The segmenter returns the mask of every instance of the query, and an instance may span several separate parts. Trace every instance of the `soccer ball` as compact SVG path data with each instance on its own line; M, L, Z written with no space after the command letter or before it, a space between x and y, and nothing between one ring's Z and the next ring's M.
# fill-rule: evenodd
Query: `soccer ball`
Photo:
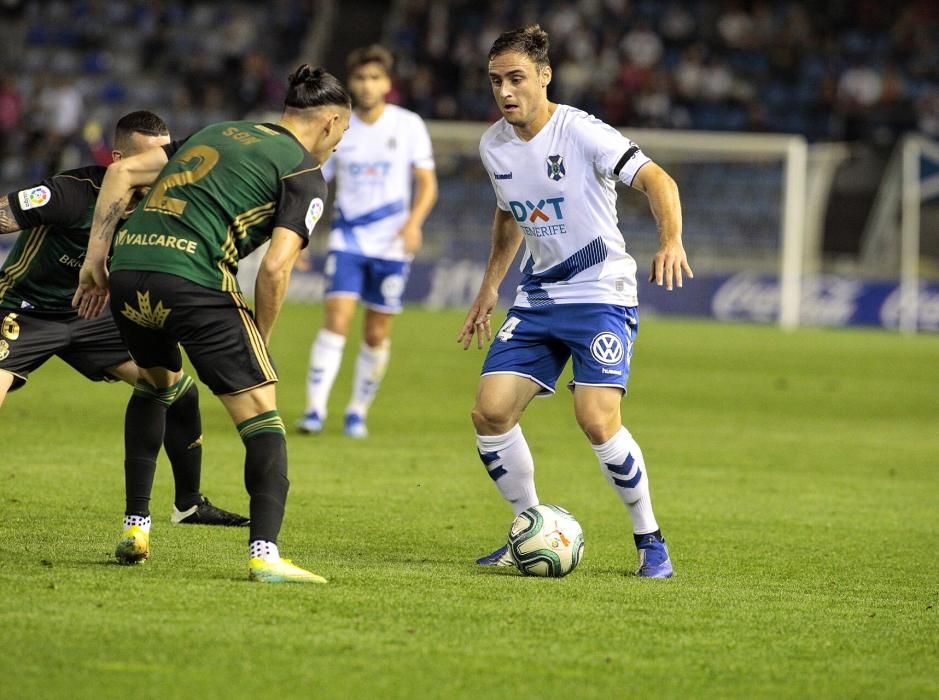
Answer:
M571 572L580 561L584 547L584 538L581 526L571 513L556 505L540 504L531 507L520 513L514 520L509 531L508 546L517 568L527 575L546 577L562 577Z

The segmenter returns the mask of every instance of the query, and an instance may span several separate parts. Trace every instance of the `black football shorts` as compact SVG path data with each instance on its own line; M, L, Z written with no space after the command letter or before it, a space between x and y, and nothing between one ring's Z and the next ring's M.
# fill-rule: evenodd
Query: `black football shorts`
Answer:
M181 345L202 381L216 394L234 394L277 381L276 371L251 312L241 294L209 289L179 276L157 272L119 270L110 276L111 311L130 354L141 368L162 367L174 371L182 368Z
M106 371L131 359L109 312L93 320L86 320L73 316L42 315L25 311L0 310L0 368L14 374L11 391L24 385L29 375L52 357L57 356L89 379L95 381L112 381L116 379Z

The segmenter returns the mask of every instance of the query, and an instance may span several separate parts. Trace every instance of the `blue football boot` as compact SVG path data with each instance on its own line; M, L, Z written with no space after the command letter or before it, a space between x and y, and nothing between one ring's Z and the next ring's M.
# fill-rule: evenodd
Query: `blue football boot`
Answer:
M482 566L493 566L500 567L515 566L514 560L508 549L508 545L504 545L489 554L476 560L475 563Z
M665 539L660 534L652 533L635 537L639 565L636 575L642 577L663 579L672 577L673 569Z
M347 436L358 439L368 438L368 431L363 417L356 414L350 413L345 415L344 422L344 431Z
M323 431L324 425L324 420L315 410L307 413L297 422L296 426L299 432L309 434L319 434Z

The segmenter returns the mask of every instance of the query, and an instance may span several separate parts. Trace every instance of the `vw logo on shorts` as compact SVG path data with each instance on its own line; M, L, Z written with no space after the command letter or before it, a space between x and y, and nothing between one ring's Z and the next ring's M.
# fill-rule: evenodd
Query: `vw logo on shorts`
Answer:
M624 347L622 341L614 334L610 332L602 332L595 336L591 342L590 350L593 357L602 364L609 365L614 365L618 364L623 360L624 354Z

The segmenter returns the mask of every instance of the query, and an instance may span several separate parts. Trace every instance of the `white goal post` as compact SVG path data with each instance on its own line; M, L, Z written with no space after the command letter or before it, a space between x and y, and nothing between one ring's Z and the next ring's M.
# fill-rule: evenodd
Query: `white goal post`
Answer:
M927 327L935 327L937 315L935 311L934 294L928 296L924 306L924 265L927 279L936 278L939 244L939 211L939 143L918 134L907 134L894 148L886 165L862 238L860 265L863 273L873 276L899 278L899 297L896 312L896 322L901 333L916 333L924 322Z
M900 304L899 329L906 333L916 333L918 329L920 294L921 221L922 201L939 195L939 178L934 176L923 182L921 164L925 158L939 164L939 144L912 133L903 139L901 151L900 253Z

